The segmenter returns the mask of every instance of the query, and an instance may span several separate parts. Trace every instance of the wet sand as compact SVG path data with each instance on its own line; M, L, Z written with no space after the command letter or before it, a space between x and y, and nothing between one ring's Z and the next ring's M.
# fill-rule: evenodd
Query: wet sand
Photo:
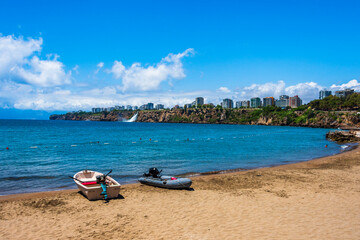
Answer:
M337 155L289 165L216 175L207 175L192 178L194 191L161 189L137 184L123 186L120 192L122 198L111 200L108 204L101 201L89 201L75 190L0 196L0 239L175 239L360 239L360 147L353 150Z

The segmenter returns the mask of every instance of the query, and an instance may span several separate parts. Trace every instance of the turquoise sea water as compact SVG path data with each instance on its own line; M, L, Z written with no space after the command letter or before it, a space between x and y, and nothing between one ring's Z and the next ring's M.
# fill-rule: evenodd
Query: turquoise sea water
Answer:
M2 186L0 190L0 195L27 192L32 192L75 188L75 184L68 176L86 168L92 170L103 172L113 169L112 176L121 183L127 183L134 182L144 171L153 166L163 169L163 173L170 174L182 174L192 172L203 172L241 168L249 169L308 160L314 158L338 153L343 149L340 145L326 140L325 135L330 129L317 129L293 127L229 125L189 124L140 123L70 121L11 120L0 120L0 182Z

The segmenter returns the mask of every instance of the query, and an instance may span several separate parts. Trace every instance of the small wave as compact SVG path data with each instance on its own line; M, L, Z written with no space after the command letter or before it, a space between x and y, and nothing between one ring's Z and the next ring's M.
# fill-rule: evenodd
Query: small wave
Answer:
M34 149L39 148L36 146L32 146L29 148Z
M71 147L76 147L78 145L71 145Z

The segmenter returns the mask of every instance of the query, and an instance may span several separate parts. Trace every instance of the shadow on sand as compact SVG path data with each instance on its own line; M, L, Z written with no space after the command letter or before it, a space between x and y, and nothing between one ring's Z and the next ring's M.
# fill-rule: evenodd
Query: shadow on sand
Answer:
M106 203L112 200L126 199L125 198L123 195L119 194L118 195L116 198L112 198L104 201L107 202ZM80 191L76 192L81 195L85 198L88 199L85 194ZM99 199L95 200L88 200L91 201L103 201L105 200L103 199Z

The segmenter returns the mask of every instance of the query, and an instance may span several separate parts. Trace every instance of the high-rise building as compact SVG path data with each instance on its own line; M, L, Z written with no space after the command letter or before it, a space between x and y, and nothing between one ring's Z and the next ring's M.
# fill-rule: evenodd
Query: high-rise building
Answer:
M225 108L233 108L233 101L231 99L225 98L227 99L223 99L223 102L221 104L222 107Z
M195 100L195 107L197 108L202 105L204 105L204 98L202 97L197 97Z
M289 99L280 99L275 101L275 106L282 108L285 108L289 106Z
M92 112L95 113L99 113L105 110L103 109L105 108L92 108Z
M157 104L155 108L156 108L157 110L164 109L164 105L162 104Z
M154 104L152 103L147 103L145 109L148 110L153 110L154 108Z
M259 97L255 97L250 99L250 104L251 108L257 108L261 107L261 99Z
M127 105L126 108L128 110L132 110L132 106L131 105Z
M275 102L274 103L274 98L272 97L266 97L264 98L263 99L263 107L270 106L274 106Z
M241 101L236 101L236 108L240 108L241 106Z
M281 100L289 100L289 96L287 95L282 95L278 98Z
M250 101L246 100L242 101L241 102L241 107L248 108L250 107Z
M325 98L331 95L333 93L330 91L324 90L320 90L322 91L319 91L319 98L320 100Z
M344 90L340 90L335 92L335 96L343 98L345 98L350 95L354 93L354 89L346 89Z
M302 105L302 101L298 96L297 94L296 96L292 97L290 97L289 102L290 107L292 108L296 108Z

